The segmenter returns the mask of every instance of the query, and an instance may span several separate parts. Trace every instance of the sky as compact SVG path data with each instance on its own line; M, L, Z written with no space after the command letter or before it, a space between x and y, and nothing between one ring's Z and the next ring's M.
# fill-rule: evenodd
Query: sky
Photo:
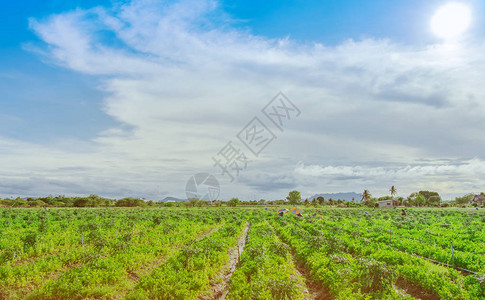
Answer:
M155 200L170 196L185 198L188 181L197 173L213 174L220 186L219 199L282 199L292 190L299 190L304 198L321 193L370 191L373 196L387 195L392 185L403 198L418 190L436 190L445 199L485 190L485 85L485 2L476 0L326 1L307 0L279 1L215 1L199 0L163 1L32 1L3 3L0 25L0 197L95 194L111 198L138 197ZM471 14L469 27L454 38L444 38L430 26L434 13L451 2L467 6Z

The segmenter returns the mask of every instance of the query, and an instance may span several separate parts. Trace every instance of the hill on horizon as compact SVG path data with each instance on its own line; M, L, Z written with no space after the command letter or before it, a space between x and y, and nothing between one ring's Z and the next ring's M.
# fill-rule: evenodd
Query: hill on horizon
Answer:
M338 200L339 199L347 201L352 201L352 198L354 198L356 203L360 203L361 197L362 199L362 194L357 193L353 192L340 192L338 193L326 193L316 194L308 198L310 201L314 198L323 197L327 202L330 197L334 200Z
M170 201L177 202L184 202L188 200L186 199L182 199L169 196L163 199L158 201L159 202L166 202Z

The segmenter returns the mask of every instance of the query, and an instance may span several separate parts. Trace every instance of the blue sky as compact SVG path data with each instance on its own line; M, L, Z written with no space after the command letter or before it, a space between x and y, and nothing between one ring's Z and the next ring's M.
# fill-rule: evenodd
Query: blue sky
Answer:
M60 13L80 7L88 8L103 2L95 1L49 1L41 2L37 1L17 2L7 2L0 14L1 19L0 64L2 80L0 82L0 96L2 100L2 113L4 117L0 122L3 135L13 138L42 143L58 137L73 136L84 138L92 137L101 129L113 123L106 115L101 112L101 94L96 88L96 83L95 79L46 63L44 58L26 49L29 44L40 42L33 31L29 29L29 18L42 18L55 13ZM66 126L59 126L60 122Z
M4 169L0 177L0 196L25 196L51 194L99 194L113 197L132 196L153 198L159 185L163 194L183 197L185 182L195 171L218 172L212 165L211 156L237 133L279 90L301 106L302 114L233 184L219 174L222 196L280 198L290 189L299 189L306 195L323 192L360 191L367 188L376 195L385 194L391 184L400 187L403 196L419 189L437 190L448 197L484 190L481 185L485 156L476 149L483 146L483 90L477 84L483 69L484 3L478 0L458 1L469 6L472 12L472 24L459 41L444 41L431 32L429 22L434 12L449 1L437 0L427 1L185 1L42 1L8 2L0 13L0 146ZM300 148L311 144L315 150Z
M3 99L8 99L2 110L4 114L13 117L4 119L2 126L9 137L31 140L38 142L68 135L83 138L93 137L102 129L113 125L113 121L101 111L103 93L97 89L96 79L53 65L37 54L27 50L28 45L39 43L39 39L29 27L29 18L41 19L57 14L77 9L87 9L97 6L114 6L117 2L107 1L29 1L26 2L9 2L0 14L2 21L0 46L1 56L0 65L5 75L1 83L0 90ZM303 43L319 42L328 45L335 45L348 39L381 38L389 38L400 43L426 43L436 39L427 28L429 16L443 1L368 1L358 4L354 1L229 1L221 2L220 6L233 20L232 26L266 37L275 38L289 37ZM55 119L45 118L46 115L56 115ZM68 126L58 126L60 122Z

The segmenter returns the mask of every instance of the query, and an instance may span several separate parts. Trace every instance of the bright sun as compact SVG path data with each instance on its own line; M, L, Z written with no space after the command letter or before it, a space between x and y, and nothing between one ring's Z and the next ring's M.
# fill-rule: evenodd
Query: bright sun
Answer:
M441 38L446 39L453 39L459 36L467 30L471 22L471 10L467 5L459 3L449 3L442 6L436 11L431 20L431 28L434 34Z

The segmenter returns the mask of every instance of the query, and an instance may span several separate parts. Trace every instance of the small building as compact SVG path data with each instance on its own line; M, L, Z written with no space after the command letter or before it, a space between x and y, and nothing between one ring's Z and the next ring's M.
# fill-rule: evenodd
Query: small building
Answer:
M471 201L470 200L470 204L476 203L480 205L484 203L485 197L485 196L481 195L475 195Z
M381 201L378 201L378 203L381 209L382 208L392 208L394 207L393 200L385 200Z

